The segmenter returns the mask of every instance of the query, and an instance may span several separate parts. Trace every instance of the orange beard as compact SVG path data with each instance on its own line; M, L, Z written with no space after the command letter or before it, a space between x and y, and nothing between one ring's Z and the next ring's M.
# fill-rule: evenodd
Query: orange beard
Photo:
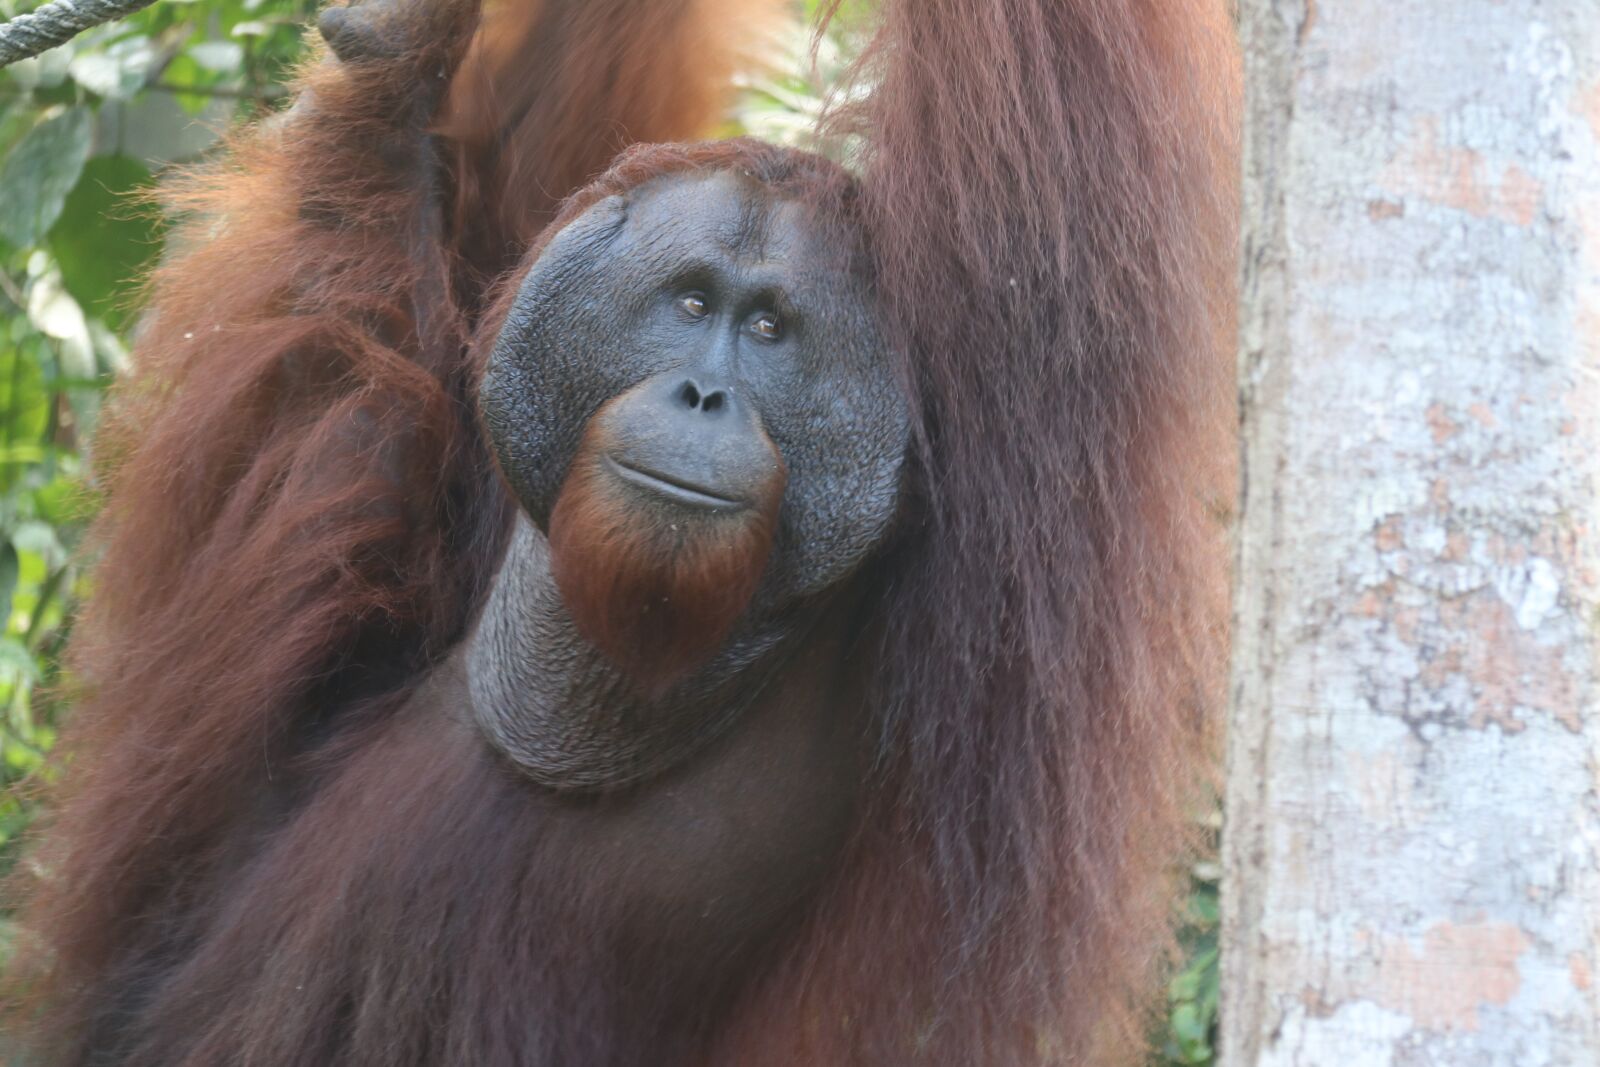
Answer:
M786 474L781 464L753 507L734 513L698 512L647 503L605 468L597 428L592 422L551 513L549 537L553 575L566 607L579 632L650 695L660 695L719 649L755 592L771 550Z

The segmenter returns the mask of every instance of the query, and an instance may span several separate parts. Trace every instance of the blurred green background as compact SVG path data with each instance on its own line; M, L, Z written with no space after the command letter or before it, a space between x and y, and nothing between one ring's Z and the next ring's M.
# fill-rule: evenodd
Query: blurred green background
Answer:
M0 619L0 875L15 864L26 829L39 814L38 788L54 772L47 757L68 708L60 697L60 653L88 584L78 540L96 505L87 452L103 393L127 362L139 329L139 278L162 255L163 221L142 199L167 168L204 158L229 126L272 112L285 100L284 82L301 56L314 0L163 0L133 17L92 30L63 47L0 71ZM824 100L853 55L871 0L857 0L815 46L805 26L818 0L805 0L789 31L767 49L784 75L747 79L726 133L746 132L785 143L803 143ZM1156 1038L1157 1064L1211 1064L1217 1000L1217 865L1209 858L1192 869L1178 967L1169 985L1166 1017ZM0 18L33 8L31 0L0 0ZM0 959L9 941L9 926L0 911ZM1206 827L1214 857L1216 826Z

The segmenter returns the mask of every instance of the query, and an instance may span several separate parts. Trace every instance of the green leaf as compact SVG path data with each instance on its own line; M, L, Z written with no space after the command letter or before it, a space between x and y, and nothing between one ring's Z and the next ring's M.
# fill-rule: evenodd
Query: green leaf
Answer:
M13 638L0 638L0 671L13 670L22 677L30 681L38 681L40 677L39 667L32 655L21 642Z
M1214 977L1212 970L1219 957L1218 948L1212 947L1196 955L1182 971L1170 981L1169 996L1172 1001L1188 1001L1201 999L1206 983Z
M53 109L47 118L28 131L9 153L0 167L0 237L20 248L35 244L55 223L88 158L92 136L92 116L86 107Z
M176 87L204 88L214 81L191 56L186 53L178 56L165 68L164 82ZM198 114L206 109L211 99L204 94L178 91L173 95L183 109L191 114Z
M34 123L37 108L29 100L12 101L10 107L0 104L0 157L6 155Z
M68 68L76 50L74 42L70 42L31 57L16 62L5 70L24 90L32 91L44 88L51 88L61 85L67 78Z
M73 477L58 477L33 492L34 509L40 519L57 528L67 526L87 519L89 513L88 500L84 485ZM15 548L7 541L6 547L15 559Z
M34 278L28 288L27 307L29 319L42 334L57 341L61 374L70 379L91 379L95 372L94 351L86 317L78 303L65 288L59 270L52 268Z
M157 57L156 50L147 36L141 35L113 42L102 51L83 52L73 58L68 67L69 73L80 86L100 96L110 99L128 99L142 88Z
M1171 1024L1172 1030L1184 1053L1192 1058L1194 1053L1205 1048L1208 1031L1208 1027L1196 1005L1187 1002L1176 1006L1171 1015Z
M9 620L13 597L16 590L19 574L19 560L17 551L10 541L6 540L0 550L0 621Z
M1195 926L1210 927L1217 925L1220 920L1219 905L1214 888L1209 892L1198 892L1191 895L1188 901L1190 913L1189 921Z
M90 320L89 328L98 358L98 366L101 374L114 376L123 373L129 366L129 354L126 346L121 337L99 320ZM131 318L131 315L121 312L118 308L119 317Z
M20 463L8 461L8 454L18 450L30 450L39 448L49 417L49 396L37 361L27 357L19 347L0 348L0 489L11 488L24 472Z
M23 581L43 582L51 569L66 560L67 553L56 530L50 524L37 520L27 520L17 524L13 534L13 541L19 550Z
M218 40L209 40L194 45L188 49L188 54L200 67L212 72L222 74L234 73L242 66L244 52L242 45L232 41Z
M152 185L152 176L142 163L123 154L92 158L66 200L62 213L49 235L50 248L58 262L68 291L92 314L104 318L114 326L126 326L130 317L126 297L161 248L156 213L142 208L134 198Z

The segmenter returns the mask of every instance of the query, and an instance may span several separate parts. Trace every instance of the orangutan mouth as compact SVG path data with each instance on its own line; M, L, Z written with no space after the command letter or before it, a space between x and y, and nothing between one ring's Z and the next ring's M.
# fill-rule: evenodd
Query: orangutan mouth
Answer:
M738 510L748 507L747 502L721 494L707 487L676 476L630 464L611 456L606 456L607 465L618 478L680 504L693 507L717 510Z

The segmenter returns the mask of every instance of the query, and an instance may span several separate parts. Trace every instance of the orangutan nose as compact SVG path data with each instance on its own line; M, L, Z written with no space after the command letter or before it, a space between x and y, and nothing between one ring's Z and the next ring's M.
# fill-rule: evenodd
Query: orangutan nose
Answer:
M691 377L683 381L672 394L674 398L684 409L709 416L719 416L730 412L732 396L729 390L711 379L698 379Z

